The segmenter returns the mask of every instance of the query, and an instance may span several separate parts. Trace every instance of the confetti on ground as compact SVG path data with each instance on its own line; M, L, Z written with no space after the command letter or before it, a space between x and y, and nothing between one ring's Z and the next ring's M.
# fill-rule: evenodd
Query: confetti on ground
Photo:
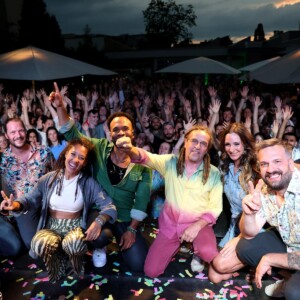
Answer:
M189 277L193 277L193 275L189 272L190 271L186 269L185 271L186 273Z
M154 295L157 295L162 293L163 292L163 288L162 287L156 288L155 286L154 291Z
M64 283L60 285L63 287L64 286L72 286L77 283L77 280L73 280L73 281L69 283L66 281L62 282Z
M24 291L23 296L30 295L31 293L31 291L27 291L29 292L25 292Z
M33 298L31 299L36 300L44 300L46 296L42 291L40 292Z
M199 273L199 274L195 276L195 278L200 279L204 279L205 280L209 278L207 277L206 276L204 273Z
M47 276L43 278L36 278L34 279L38 282L44 282L49 281L49 277Z
M92 280L93 281L99 279L103 278L101 277L103 276L96 274L98 275L93 275Z
M131 289L133 290L129 290L134 293L134 296L138 296L141 295L142 291L143 293L143 289L141 289L138 291Z
M180 258L178 261L181 263L185 263L186 261L186 259L184 258Z
M22 278L17 279L16 282L19 282L24 280L23 276Z
M29 282L24 282L22 286L22 287L26 287L28 283Z
M32 264L28 265L28 268L31 269L36 269L37 267L37 265L35 264Z
M132 276L132 273L130 272L125 272L126 275L131 276Z
M74 297L74 293L70 290L69 292L68 290L68 296L67 294L66 299L68 299L72 297L73 295Z

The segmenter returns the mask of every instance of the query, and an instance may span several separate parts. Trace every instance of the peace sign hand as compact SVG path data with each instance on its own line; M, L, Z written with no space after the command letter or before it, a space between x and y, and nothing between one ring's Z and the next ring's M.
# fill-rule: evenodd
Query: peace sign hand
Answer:
M260 195L263 184L263 180L261 179L260 179L257 184L255 188L253 184L250 180L248 183L249 190L249 194L245 196L242 202L242 204L243 212L247 215L253 215L257 213L260 209L262 205L261 202Z
M11 193L9 199L6 194L5 195L4 191L1 191L1 194L3 198L3 200L0 205L0 210L6 210L11 211L16 209L14 198L12 194Z

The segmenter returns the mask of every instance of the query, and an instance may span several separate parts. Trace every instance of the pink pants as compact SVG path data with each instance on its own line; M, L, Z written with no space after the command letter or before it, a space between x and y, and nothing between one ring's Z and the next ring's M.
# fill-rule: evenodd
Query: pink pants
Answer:
M166 237L163 233L159 232L159 233L150 248L146 258L144 269L146 276L153 278L155 278L164 273L165 270L172 258L177 252L180 245L180 238L176 235L171 238ZM193 242L194 252L199 258L206 262L211 262L218 253L216 239L215 235L211 226L205 226L198 234Z

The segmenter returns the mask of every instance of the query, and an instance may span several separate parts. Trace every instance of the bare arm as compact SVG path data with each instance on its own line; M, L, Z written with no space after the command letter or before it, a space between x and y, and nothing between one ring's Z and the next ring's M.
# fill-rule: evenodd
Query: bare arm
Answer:
M242 216L240 222L240 230L244 238L250 239L256 236L266 222L267 221L260 216L259 211L262 206L260 196L261 198L261 189L263 185L263 181L260 179L254 190L253 182L249 181L249 189L250 193L243 198L242 205L243 211Z
M283 120L279 129L279 131L277 135L277 138L282 139L285 129L286 126L288 122L293 115L293 112L291 107L289 106L285 106L284 110L282 111L283 115Z
M240 91L241 97L241 99L238 107L236 113L236 122L240 122L241 118L241 115L244 104L247 99L248 94L249 90L248 86L244 86L242 90Z
M55 106L57 110L57 114L60 126L64 125L65 123L69 121L69 116L63 102L62 95L61 97L60 91L56 82L54 82L54 86L55 92L52 92L49 97L49 101Z

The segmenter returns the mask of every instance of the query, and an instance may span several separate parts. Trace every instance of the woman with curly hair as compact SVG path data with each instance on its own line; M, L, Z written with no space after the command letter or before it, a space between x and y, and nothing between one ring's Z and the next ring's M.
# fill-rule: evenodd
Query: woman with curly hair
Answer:
M93 159L93 145L87 140L82 138L80 139L73 139L61 153L56 164L56 169L41 177L33 189L28 193L14 201L13 195L8 196L2 191L3 200L0 206L0 209L5 209L13 212L16 216L36 208L41 209L41 214L37 230L31 242L30 256L34 258L41 257L45 264L49 277L49 282L55 282L62 278L66 274L69 261L74 271L77 275L82 275L84 271L84 256L87 251L87 242L91 242L95 240L99 237L103 227L107 221L113 223L117 217L116 209L111 199L104 190L91 176L91 166ZM100 210L93 222L88 227L87 217L90 209L95 206Z
M220 142L220 149L222 153L221 158L220 168L224 188L224 192L229 202L231 210L231 218L230 227L219 245L222 248L218 256L216 256L209 268L209 279L216 283L231 277L232 273L244 266L244 265L237 257L235 249L240 238L239 225L239 221L242 211L242 200L248 193L248 181L257 181L259 174L257 168L257 162L255 152L255 142L252 135L242 123L232 123L223 131Z

